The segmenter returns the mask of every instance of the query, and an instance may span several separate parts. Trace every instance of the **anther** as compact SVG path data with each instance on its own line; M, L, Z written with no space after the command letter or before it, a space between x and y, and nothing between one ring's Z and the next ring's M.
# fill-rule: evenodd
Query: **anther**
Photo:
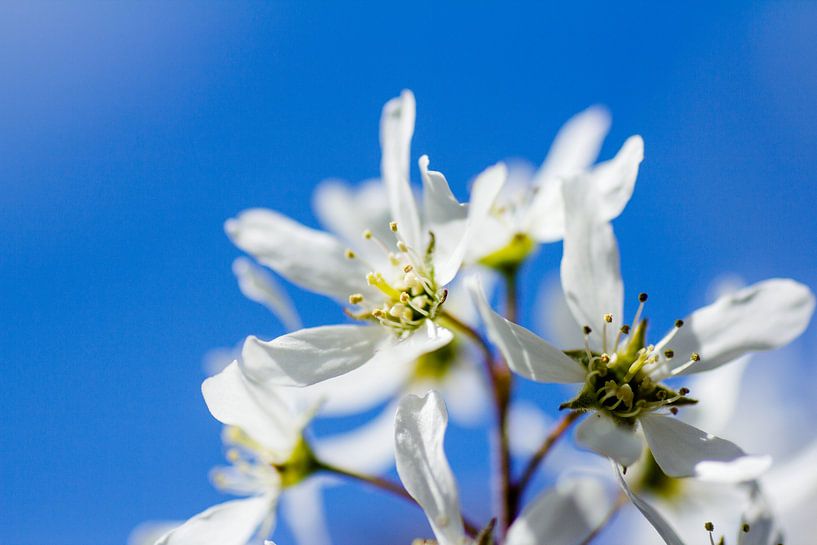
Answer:
M604 314L603 318L606 323L612 323L613 319L613 315L610 313L606 313L608 314Z
M403 272L406 273L408 273L412 271L413 269L413 265L409 264L408 264L403 268Z
M608 354L604 353L600 356L600 362L606 365L607 364L610 362L610 357Z
M668 359L672 359L674 356L674 351L670 349L669 349L664 352L664 356Z
M397 232L398 230L398 223L393 221L389 223L389 229L393 232Z
M685 396L690 393L690 390L688 388L684 387L683 387L679 390L679 394L683 396Z
M592 329L588 326L586 324L583 328L583 331L584 335L589 335L592 333Z
M706 522L704 526L705 530L708 532L713 532L714 530L714 524L711 522Z
M406 292L401 292L399 299L401 303L407 304L410 300L410 295Z
M404 253L408 253L408 247L402 240L397 242L397 247L400 251Z
M354 251L350 249L346 249L345 252L345 257L348 259L353 259L357 256L356 255Z
M701 358L699 354L695 352L693 352L690 356L690 360L694 362L700 361Z
M742 526L742 530L744 533L748 533L750 529L750 528L749 524L745 523Z
M371 230L367 229L363 231L363 238L367 240L369 240L373 238L373 234Z
M237 462L240 458L240 456L239 452L235 449L229 449L226 453L226 457L229 461L233 463Z
M673 415L677 415L679 411L677 407L672 407L671 406L670 411Z
M356 305L362 302L363 302L364 298L362 294L357 293L355 294L351 294L348 299L349 303L353 305Z
M684 321L679 319L680 320L676 320L674 325L675 325L676 328L680 328L683 327L684 323Z
M640 292L642 293L639 293L638 298L639 302L643 303L647 301L648 297L648 294L644 292Z

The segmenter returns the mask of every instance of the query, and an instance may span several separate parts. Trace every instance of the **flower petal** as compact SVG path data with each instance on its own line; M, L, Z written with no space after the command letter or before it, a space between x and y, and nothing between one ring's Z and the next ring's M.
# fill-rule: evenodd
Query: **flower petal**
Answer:
M684 325L669 344L678 356L687 356L693 352L699 353L701 359L680 374L687 374L710 370L733 360L748 352L774 349L789 343L805 330L814 311L815 297L808 287L789 279L769 279L720 298L714 303L698 310L684 320ZM686 357L677 357L669 362L677 366L686 362Z
M327 326L305 329L265 342L251 336L246 339L242 352L242 360L245 372L255 380L274 384L292 386L307 386L348 373L369 362L380 365L382 359L397 366L414 360L421 355L437 349L449 343L453 337L452 333L427 321L427 325L400 339L382 327L345 325Z
M331 545L332 541L329 536L321 493L321 486L318 480L310 479L289 488L282 497L282 514L298 545Z
M246 545L266 519L272 515L275 507L275 498L270 495L262 495L249 498L229 501L212 507L196 515L177 528L167 533L157 541L155 545L209 545L215 543L222 545Z
M177 527L182 525L185 521L146 521L135 527L130 533L127 539L127 545L155 545L158 539Z
M596 213L601 221L610 221L619 216L632 196L640 164L644 156L644 146L643 139L638 135L629 137L614 158L598 165L591 173L593 198L597 205Z
M817 497L817 438L798 451L790 458L777 463L761 480L764 490L777 510L782 513L792 512L799 506L808 505L809 500Z
M588 478L572 478L562 480L554 487L541 494L526 507L509 529L505 545L536 545L544 543L551 545L579 545L601 524L612 507L613 502L602 483L596 479Z
M380 180L370 180L354 186L338 180L330 179L320 183L313 192L313 208L322 225L368 256L366 251L368 245L360 244L363 232L368 228L382 240L390 240L391 234L388 225L392 218L385 189ZM382 255L382 250L372 244L371 249Z
M421 246L420 220L415 199L411 189L409 175L410 153L410 144L414 129L415 119L415 100L411 91L404 90L400 96L387 102L382 111L380 127L380 136L382 152L381 171L382 179L386 189L393 220L398 223L400 231L408 244L416 248Z
M602 106L591 106L568 120L559 131L554 139L547 156L534 178L534 182L537 186L554 177L562 177L576 174L584 171L591 167L596 160L611 123L609 112Z
M288 386L306 386L347 373L361 366L373 358L379 345L391 334L379 326L333 325L299 330L266 342L253 336L247 337L242 350L242 360L245 371L256 381Z
M612 227L598 218L597 213L590 204L591 198L590 178L584 177L564 185L565 211L567 216L561 272L561 280L568 304L577 322L591 327L597 334L595 338L598 346L598 339L604 325L604 315L610 312L613 316L613 323L608 325L614 333L621 323L623 299L623 284L621 278L618 246Z
M444 403L436 392L431 391L423 398L409 394L400 401L395 421L395 451L398 474L406 489L424 510L438 542L442 545L462 545L465 534L459 507L459 499L455 479L445 455L443 442L448 419Z
M610 418L599 413L593 413L578 425L575 431L575 437L577 444L614 460L625 468L636 462L641 456L643 448L643 443L640 437L633 431L617 424Z
M382 474L394 465L394 433L396 404L389 404L374 418L349 432L320 438L315 442L314 447L319 459L336 466L355 471L371 474Z
M565 124L556 136L547 157L535 175L532 183L537 190L529 208L525 220L529 232L540 242L553 242L563 238L565 226L565 213L561 187L564 179L572 177L588 170L596 160L604 139L609 129L610 121L608 112L602 107L594 106L576 115Z
M302 327L300 319L288 295L269 274L246 258L237 258L233 263L232 270L237 279L241 292L249 299L265 306L280 320L288 330L296 330Z
M475 278L468 278L466 282L486 327L490 338L500 351L511 369L522 376L540 382L571 383L584 382L585 372L581 365L526 329L506 319L491 309L481 288Z
M239 367L238 363L234 361L218 374L205 380L202 384L202 393L209 410L214 418L226 425L239 427L251 437L274 452L289 454L301 433L287 404L273 389L253 382L244 375Z
M675 418L654 414L649 414L639 418L648 444L658 465L667 476L674 477L695 477L703 481L730 483L737 483L754 479L766 471L772 462L769 456L750 456L733 443L702 431Z
M349 294L368 291L365 279L369 269L360 259L348 259L345 255L346 247L334 237L326 233L308 228L274 211L261 209L250 209L225 222L225 230L234 244L291 282L308 290L327 295L345 301Z
M685 545L681 539L670 525L652 506L632 492L623 476L619 467L615 464L613 464L617 473L620 485L633 504L645 517L655 529L667 545Z
M744 356L730 365L718 368L705 375L698 375L691 377L687 385L695 398L704 402L684 408L683 419L688 423L716 434L723 433L736 415L742 386L744 373L752 356Z

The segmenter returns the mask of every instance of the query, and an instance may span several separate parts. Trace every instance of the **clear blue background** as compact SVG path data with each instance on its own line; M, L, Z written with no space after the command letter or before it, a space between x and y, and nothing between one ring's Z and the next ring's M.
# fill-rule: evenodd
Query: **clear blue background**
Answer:
M205 479L208 468L222 459L218 427L199 398L203 353L214 347L232 345L249 332L271 337L283 331L263 308L245 300L235 287L229 264L238 253L223 235L222 221L244 208L266 204L311 225L310 194L316 182L331 176L356 181L378 174L378 120L381 104L404 88L414 89L419 106L413 158L428 152L462 197L468 179L493 161L516 155L538 163L561 122L593 102L607 104L615 118L603 155L609 157L630 133L645 136L646 156L635 197L616 227L621 239L624 275L631 292L650 291L652 316L665 323L703 303L708 282L726 270L750 280L787 275L817 287L815 203L817 199L817 6L809 3L684 3L675 7L576 2L560 7L419 4L399 9L353 3L193 3L5 4L0 8L0 350L0 544L90 545L123 542L131 528L144 519L185 517L222 498ZM390 517L396 532L423 527L422 515L381 496L349 487L331 493L338 544L352 543L348 526L371 524L370 517ZM485 464L457 446L485 444L482 432L457 432L451 442L452 461L472 489L468 504L483 503ZM337 320L337 310L321 298L291 290L308 326ZM559 246L546 247L524 274L529 295L558 262ZM385 522L354 543L383 543Z

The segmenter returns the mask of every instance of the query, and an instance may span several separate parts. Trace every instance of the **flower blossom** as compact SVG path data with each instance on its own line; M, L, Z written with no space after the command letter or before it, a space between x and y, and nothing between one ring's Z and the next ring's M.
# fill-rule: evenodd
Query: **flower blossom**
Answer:
M386 103L381 120L382 177L391 216L386 224L367 227L362 233L364 250L350 248L334 235L310 229L269 210L248 210L226 223L226 229L232 240L262 263L298 285L345 302L348 316L366 325L348 324L302 329L267 342L252 336L246 340L242 353L245 368L255 379L283 385L305 386L345 374L366 364L411 362L450 343L453 337L444 308L450 286L460 268L471 236L487 216L507 174L501 163L486 170L473 182L470 204L461 204L454 197L443 174L428 169L428 157L419 158L423 182L423 212L422 217L409 182L409 146L414 127L415 105L410 91ZM358 210L348 209L344 212L353 217Z
M769 279L724 297L677 322L667 335L655 344L647 343L647 322L641 318L647 294L639 294L639 305L631 326L622 322L623 293L617 243L611 226L599 212L609 205L602 194L593 191L593 172L563 185L566 222L561 278L569 308L578 324L583 324L585 348L565 353L492 311L477 285L471 286L490 336L514 371L534 381L582 384L578 396L561 407L591 413L576 429L576 442L628 467L641 457L643 446L640 429L661 471L672 477L696 476L703 479L738 482L754 478L769 467L770 458L746 455L739 447L671 417L680 407L695 403L686 387L676 391L662 382L665 378L715 369L749 352L772 349L787 344L805 330L814 309L814 296L807 287L788 279Z

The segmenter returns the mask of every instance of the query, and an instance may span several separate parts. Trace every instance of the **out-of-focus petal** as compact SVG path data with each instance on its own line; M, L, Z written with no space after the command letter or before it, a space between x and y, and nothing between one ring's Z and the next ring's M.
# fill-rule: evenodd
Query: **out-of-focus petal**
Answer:
M805 447L797 452L789 459L776 463L768 473L761 478L763 489L773 506L781 513L787 513L805 504L809 499L813 503L817 496L817 438Z
M530 456L540 447L547 435L550 421L544 412L532 402L522 400L512 403L509 412L509 441L512 454L516 456Z
M511 369L525 377L540 382L575 383L584 382L585 373L581 365L526 329L506 319L491 309L476 279L470 277L466 281L491 339L503 355Z
M346 246L333 236L321 231L308 228L272 210L250 209L225 222L225 230L234 244L291 282L306 289L345 301L351 293L369 292L365 278L370 269L361 259L350 259L345 256Z
M320 459L335 466L368 474L382 474L394 465L394 427L396 408L396 403L388 405L373 419L349 432L323 437L315 441L314 448Z
M239 427L254 439L274 452L289 453L298 439L300 431L293 421L294 417L285 401L278 396L274 390L253 382L242 373L237 362L233 362L218 374L205 380L202 384L202 393L209 410L216 419L226 425Z
M395 453L398 473L406 489L424 510L440 545L462 545L465 534L459 507L459 501L456 483L444 451L444 437L448 419L444 403L436 392L431 391L423 398L408 394L401 400L395 421Z
M295 538L295 542L301 545L331 545L332 542L328 532L321 492L321 486L318 481L311 479L302 482L295 486L287 489L281 500L282 515Z
M755 479L770 467L772 459L768 456L749 456L735 444L702 431L673 417L653 414L641 416L640 421L648 444L658 465L665 474L671 477L695 477L703 481L730 483L737 483Z
M539 545L545 543L549 545L579 545L602 523L613 505L613 500L603 484L598 480L590 478L572 478L560 480L557 485L541 494L528 505L509 529L506 545Z
M686 356L694 352L700 354L701 360L688 367L681 374L695 373L712 369L729 362L749 352L773 349L789 343L805 330L814 312L815 296L807 286L789 279L769 279L720 298L714 303L698 310L684 320L684 325L669 344L678 356L670 361L670 370L684 363Z
M601 221L610 221L619 216L632 196L640 164L644 156L644 144L641 136L632 136L627 140L614 158L598 165L591 173L592 184L591 189L595 194L593 198L597 205L596 213Z
M729 423L735 415L738 405L742 384L742 377L752 356L744 356L728 366L723 366L704 375L694 375L687 384L694 398L700 400L701 404L685 407L683 414L683 420L701 429L705 429L714 434L724 433Z
M249 299L265 306L280 320L288 330L301 329L301 322L297 312L294 307L291 300L284 290L269 274L246 258L237 258L233 263L232 269L237 279L241 292Z
M370 180L356 186L352 186L342 181L330 179L320 183L313 192L313 208L322 225L352 245L355 250L369 257L367 245L361 244L363 231L369 229L382 240L388 240L391 235L388 225L392 219L385 188L379 180ZM382 250L372 244L371 249L378 254L382 254Z
M544 280L540 285L535 308L537 313L537 327L554 345L570 349L575 349L583 346L582 328L576 321L567 303L558 275L552 275Z
M451 418L460 425L471 426L477 426L483 422L487 409L490 405L488 393L483 373L474 360L464 355L453 364L447 376L443 379L443 383L438 386L445 400Z
M636 462L641 456L643 449L643 443L640 437L632 430L619 425L607 416L597 413L593 413L577 426L575 433L575 437L577 444L614 460L625 468Z
M685 545L684 543L667 521L648 503L632 492L623 476L619 467L614 462L614 466L618 476L620 485L635 507L639 510L655 529L667 545Z
M272 515L275 505L275 497L265 495L230 501L212 507L196 515L180 526L166 534L157 541L155 545L210 545L216 543L220 545L245 545L256 533L261 525Z
M127 541L127 545L155 545L158 539L177 527L182 525L185 521L147 521L140 524L133 529L129 535Z
M415 123L415 100L411 91L404 90L399 97L389 100L383 108L380 126L380 138L382 151L381 174L387 193L393 220L397 222L401 232L409 245L416 248L421 246L422 236L420 229L420 220L415 199L410 184L409 172L410 158L410 145Z

